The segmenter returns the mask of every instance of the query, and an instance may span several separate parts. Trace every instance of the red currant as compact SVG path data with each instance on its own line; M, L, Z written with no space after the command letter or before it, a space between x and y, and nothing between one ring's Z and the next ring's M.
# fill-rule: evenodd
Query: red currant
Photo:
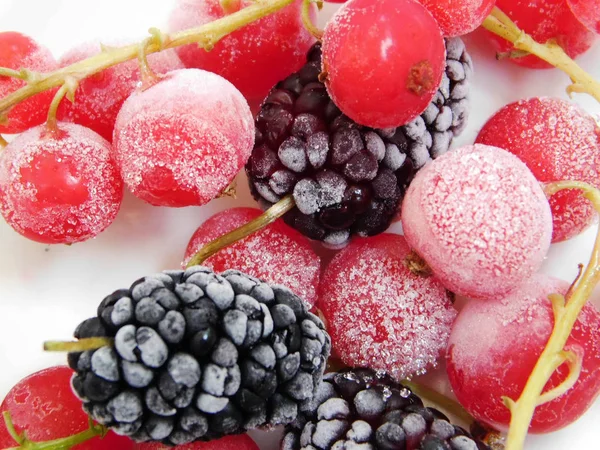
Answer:
M140 69L137 61L129 61L109 68L99 73L81 81L80 85L75 94L75 104L64 100L60 106L58 115L59 119L80 124L93 130L109 141L112 141L113 130L117 115L127 97L134 92L140 80ZM164 74L172 70L182 69L183 65L174 50L167 50L147 56L151 69L158 74ZM94 42L85 44L73 49L63 56L60 61L61 68L100 53L100 44Z
M70 382L73 372L70 368L61 366L47 369L37 372L23 379L12 388L3 401L0 410L10 412L11 418L16 430L19 434L26 433L28 439L32 441L47 441L70 436L86 430L89 426L88 417L82 408L81 402L71 391ZM74 447L75 450L133 450L133 442L129 439L110 432L103 438L98 437ZM17 445L7 431L4 422L0 420L0 448L11 448Z
M549 40L555 40L565 51L570 57L574 58L589 49L593 42L595 36L577 20L566 4L566 0L496 0L497 6L501 9L522 29L533 37L537 42L545 42ZM532 55L522 57L510 58L510 61L523 66L533 68L552 68L550 64ZM513 48L511 43L495 35L488 34L501 52L510 52Z
M593 31L600 34L600 3L596 0L567 0L569 7L579 21Z
M17 232L32 240L48 244L80 242L97 235L113 222L119 210L123 195L123 184L111 154L110 144L94 132L79 125L60 122L56 132L49 132L45 125L38 126L20 135L8 145L0 155L0 211L6 220Z
M302 298L311 306L316 302L316 290L319 284L320 266L320 259L314 252L308 239L279 220L274 223L224 249L202 263L217 272L229 269L236 269L271 283L285 285ZM186 250L185 257L186 262L207 243L251 221L261 214L260 210L252 208L233 208L214 215L202 224L193 235Z
M246 434L242 434L240 435L236 435L226 436L219 439L206 442L194 442L189 444L173 447L167 446L163 444L155 442L151 443L136 443L133 450L219 450L259 450L259 448L255 442Z
M572 103L561 99L545 98L532 98L507 105L495 114L480 131L477 142L506 149L520 158L541 182L551 182L565 180L580 180L600 187L600 130L593 118ZM591 224L596 216L594 209L587 199L578 191L566 190L553 195L549 200L553 215L553 242L563 241L578 234Z
M570 283L541 275L537 275L504 299L485 302L472 301L461 311L452 330L447 355L447 371L453 390L461 404L478 420L493 427L505 429L510 421L510 413L502 401L502 396L518 399L550 335L554 322L551 303L547 296L552 293L566 294ZM587 305L583 310L565 347L583 358L582 370L579 378L572 388L557 398L536 408L529 431L535 433L542 433L557 430L573 422L589 408L600 392L600 315L592 305ZM558 385L568 375L568 367L564 363L551 378L546 386L546 391Z
M262 101L273 85L290 74L300 69L304 63L306 53L315 40L302 24L300 11L303 0L296 0L293 4L280 11L246 26L221 39L209 53L195 44L177 48L177 52L186 67L203 69L221 75L237 87L247 99ZM179 0L170 18L170 31L176 31L197 26L216 20L252 4L252 0L240 0L229 2L226 11L220 0Z
M326 74L325 83L334 102L344 114L360 124L375 128L387 128L401 126L413 120L427 108L440 84L445 67L445 44L437 22L425 8L414 0L352 0L342 6L326 26L323 38L323 70Z
M39 72L48 72L56 69L57 64L49 50L39 45L32 38L16 32L0 32L0 67L16 70L24 68ZM44 122L54 94L52 91L46 91L21 102L12 107L8 115L8 122L0 127L0 133L19 133ZM0 76L0 98L4 97L25 85L25 81L14 78Z
M458 2L454 0L416 0L426 7L437 21L445 37L461 36L474 30L481 25L494 6L496 0L462 0Z

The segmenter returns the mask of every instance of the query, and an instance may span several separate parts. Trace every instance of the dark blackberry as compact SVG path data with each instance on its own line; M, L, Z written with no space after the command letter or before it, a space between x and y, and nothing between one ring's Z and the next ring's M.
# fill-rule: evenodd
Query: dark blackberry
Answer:
M328 373L312 401L302 406L300 418L287 427L281 446L281 450L467 450L491 450L488 446L463 429L450 423L448 418L438 410L424 406L421 399L404 386L395 382L390 378L367 369L348 369L335 373Z
M436 96L423 114L411 123L395 129L377 130L360 126L342 114L329 98L324 84L319 81L321 58L321 44L315 44L308 54L308 62L301 70L277 84L265 100L256 119L257 130L255 147L246 168L253 196L266 208L288 194L293 194L297 207L284 216L285 221L312 239L321 240L332 245L343 245L352 234L375 235L387 229L396 213L404 192L417 170L430 160L446 152L453 138L462 131L466 124L468 113L467 95L473 65L460 38L446 39L447 53L446 71Z
M206 268L197 266L184 271L166 272L138 280L130 289L116 291L102 301L96 317L83 322L74 333L77 338L105 336L114 338L114 348L106 346L96 350L69 354L69 365L76 371L72 384L86 411L94 420L137 441L159 441L171 445L179 445L197 440L209 440L259 427L287 424L295 420L300 409L307 408L321 380L330 348L330 340L321 321L308 311L301 299L283 286L271 285L237 271L228 271L218 275Z

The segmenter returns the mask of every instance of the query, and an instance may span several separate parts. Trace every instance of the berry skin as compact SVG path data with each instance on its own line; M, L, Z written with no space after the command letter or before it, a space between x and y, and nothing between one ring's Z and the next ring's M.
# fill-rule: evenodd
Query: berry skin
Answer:
M591 30L600 35L600 4L595 0L567 0L567 4L577 19Z
M487 302L469 302L459 315L452 330L447 355L447 371L453 390L462 406L478 420L498 429L506 429L510 419L510 413L501 400L502 395L517 400L551 333L554 320L549 294L554 293L566 294L570 283L542 275L536 275L504 299ZM574 386L559 397L536 408L529 431L533 433L544 433L557 430L575 421L590 407L600 392L600 315L591 304L587 304L581 313L566 344L566 348L583 357L582 373ZM567 364L563 364L550 379L544 391L548 391L559 384L568 374Z
M469 33L479 27L495 5L496 0L462 0L458 2L454 0L416 0L426 7L436 20L442 31L443 35L447 37L460 36Z
M501 298L521 284L540 268L549 248L552 232L552 218L549 204L541 187L531 172L517 157L502 149L476 144L448 152L428 165L419 172L409 187L402 205L402 225L407 242L427 263L436 277L452 292L469 298L486 299Z
M453 425L445 415L436 409L425 406L420 398L403 385L380 373L366 369L345 369L337 373L327 373L314 400L304 412L304 420L287 427L280 450L310 450L317 448L324 450L355 449L390 450L394 449L429 450L490 450L487 445L476 439L461 427Z
M69 364L77 373L72 384L86 411L96 420L119 434L130 436L135 442L158 441L170 445L180 445L199 440L210 440L260 427L284 425L296 419L300 406L311 400L322 377L330 349L330 340L320 319L308 312L302 300L282 285L269 285L238 271L230 270L219 275L204 267L195 266L184 271L169 271L139 280L128 289L119 290L105 298L99 307L97 317L82 322L74 333L76 338L103 336L114 338L114 348L106 346L94 351L69 354Z
M270 88L279 80L302 67L306 52L315 40L302 24L300 11L303 0L298 1L280 11L246 26L221 39L209 52L195 44L177 48L177 52L186 67L203 69L219 74L236 86L249 101L260 101L266 96ZM220 0L179 0L171 15L169 22L170 31L178 31L210 22L225 16ZM230 14L251 4L252 0L239 0L232 3Z
M110 144L94 132L79 125L60 122L56 133L50 133L44 124L29 130L16 138L0 154L0 211L8 224L25 237L38 242L51 244L80 242L96 236L113 222L119 210L123 195L123 184L111 154Z
M49 72L56 69L57 64L49 50L41 46L29 37L17 32L0 32L0 67L16 70L25 68L38 72ZM51 90L38 94L15 105L7 114L8 122L0 126L0 133L19 133L44 122L55 91ZM0 99L24 86L27 82L14 78L0 76Z
M505 13L524 31L529 34L538 42L545 42L553 39L561 46L570 57L574 58L588 50L594 41L595 35L580 23L569 9L565 0L496 0L496 5ZM553 68L550 64L532 55L509 59L512 63L531 68ZM488 35L496 46L499 52L509 52L513 50L512 44L502 38L490 33Z
M561 99L545 98L532 98L507 105L499 111L484 125L477 138L477 143L500 147L513 153L524 162L540 182L552 182L566 180L578 180L600 187L600 130L593 118L572 103ZM559 242L570 238L580 233L594 221L596 214L592 205L578 190L560 191L549 199L553 217L553 242Z
M257 131L255 147L246 168L253 196L264 206L274 203L287 194L293 194L297 207L283 218L287 223L312 239L323 240L327 246L342 247L352 234L371 235L383 232L396 214L401 197L415 170L448 150L454 136L460 134L468 118L468 94L473 65L463 43L458 37L447 40L447 62L442 84L426 111L412 123L395 129L377 130L360 126L343 115L328 96L324 85L318 79L321 62L321 45L316 43L310 51L305 66L276 85L263 103L256 120Z
M18 433L26 433L28 438L33 441L44 441L68 437L88 429L88 417L81 407L81 402L73 393L70 386L70 382L73 372L69 367L57 366L37 372L23 379L12 388L3 401L0 410L10 412L12 421ZM98 437L73 447L75 450L133 450L133 442L129 439L110 432L103 439ZM0 448L11 448L17 445L6 429L4 421L0 419Z
M413 120L425 110L433 98L441 82L445 66L444 40L436 21L426 9L414 0L354 0L343 5L326 26L323 37L323 70L326 74L325 84L332 99L343 113L359 124L375 128L389 128L404 125Z
M309 308L315 304L320 273L320 259L314 252L308 239L279 220L274 223L220 251L202 263L218 273L228 269L235 269L270 283L284 284L303 299ZM185 263L207 243L253 220L261 214L260 210L252 208L233 208L212 216L199 227L191 238L185 253Z
M140 80L140 70L138 60L132 60L114 66L81 81L75 95L75 104L65 100L61 103L58 114L60 120L77 123L93 130L109 141L112 141L114 125L118 114L124 102L135 90ZM148 60L151 69L157 74L165 74L170 71L185 68L174 50L171 49L149 55ZM102 47L96 41L78 46L66 53L59 61L59 66L64 67L99 53Z
M446 347L447 341L456 313L450 300L450 295L439 282L432 278L414 274L407 267L406 260L410 250L403 237L387 233L375 237L355 239L343 250L335 256L324 272L319 291L319 306L326 320L336 355L347 365L354 367L365 367L386 372L397 380L423 373L436 364Z
M124 181L133 194L153 205L179 207L204 204L222 193L247 161L254 142L254 131L252 115L245 99L228 81L212 73L195 69L185 69L172 72L146 90L136 92L126 100L117 118L114 134L114 153Z
M206 442L196 442L175 447L175 450L259 450L259 448L255 442L246 434L226 436L219 439ZM152 442L150 443L135 443L134 450L170 450L174 448L161 443Z

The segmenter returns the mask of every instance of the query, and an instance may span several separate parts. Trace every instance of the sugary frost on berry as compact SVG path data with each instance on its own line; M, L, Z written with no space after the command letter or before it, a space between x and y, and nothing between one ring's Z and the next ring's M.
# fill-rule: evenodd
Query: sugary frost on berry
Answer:
M445 37L460 36L468 33L479 27L495 5L495 0L462 0L458 1L452 0L416 0L420 3L425 6L437 21Z
M552 219L549 204L541 187L531 172L517 157L502 149L476 144L446 153L422 169L409 186L402 207L402 221L404 233L409 244L425 260L442 283L453 292L471 298L497 298L511 291L538 270L549 248L552 232Z
M319 306L327 321L333 347L342 361L352 367L366 367L376 370L383 370L398 380L424 372L435 365L445 348L452 324L456 315L448 293L440 283L433 278L428 278L413 274L407 267L406 259L411 251L402 236L385 233L371 238L356 238L333 259L323 274L319 290Z
M499 147L509 151L519 157L529 168L540 182L552 182L566 180L578 180L600 187L600 129L592 117L572 103L565 100L549 98L532 98L507 105L495 114L485 125L477 138L478 143ZM577 235L590 225L596 217L595 210L589 201L578 191L562 191L549 198L553 216L553 242L563 241Z
M123 194L123 184L111 154L110 144L94 132L79 125L60 122L58 134L48 134L45 125L38 126L22 134L9 144L0 155L0 210L6 221L18 232L30 239L45 243L72 243L82 241L95 236L111 224L119 210Z
M292 5L233 32L222 39L209 52L195 44L180 47L176 50L186 67L203 69L220 75L234 84L248 100L261 101L276 82L303 66L306 52L315 40L302 24L300 11L303 0L296 0ZM169 22L170 31L177 31L202 25L224 17L226 13L219 0L179 0L172 13ZM230 3L231 13L252 4L252 0L240 0Z
M0 67L16 70L26 68L35 72L49 72L56 69L57 63L49 50L41 46L29 37L17 32L0 32ZM19 133L44 122L54 94L52 90L33 96L13 106L7 115L8 123L0 126L0 133ZM26 82L20 79L0 76L0 99L24 86Z
M447 370L453 390L461 404L479 421L499 429L504 429L509 425L510 413L502 401L502 396L518 399L551 333L554 321L549 294L556 293L564 295L569 288L569 283L543 275L537 274L506 297L487 302L470 302L461 311L452 330L447 353ZM565 348L583 357L583 364L580 376L574 387L551 402L538 406L535 411L530 429L534 433L551 432L570 424L586 411L600 392L600 314L589 303L583 310L575 325ZM568 374L568 367L564 363L550 379L544 391L548 391L559 384Z
M179 207L206 203L224 191L249 158L254 142L254 128L252 115L245 99L233 85L218 75L197 69L186 69L171 72L159 82L144 91L137 91L125 102L117 118L114 136L114 151L124 180L133 194L154 205Z
M319 283L320 269L320 259L314 252L308 239L281 221L276 222L222 250L202 263L217 272L229 269L236 269L270 283L285 285L302 298L311 307L316 301L316 291ZM186 262L207 243L251 221L261 214L260 210L252 208L233 208L217 214L205 221L196 231L189 242L185 256Z
M591 30L600 35L600 4L595 0L567 0L567 4L577 19Z
M135 59L108 68L99 73L81 81L76 93L74 104L67 100L62 102L58 114L59 119L80 124L90 128L108 140L112 142L114 125L118 114L125 100L139 87L141 80L139 63ZM168 49L163 51L149 55L148 60L151 70L157 74L165 74L170 71L185 68L174 50ZM61 57L59 64L62 68L102 52L100 42L88 42L74 48ZM114 45L125 45L121 41Z
M496 0L496 5L514 21L516 25L530 35L538 42L546 42L552 39L561 46L570 57L574 58L588 50L594 42L595 35L579 22L568 7L566 0ZM523 66L533 68L552 68L550 64L532 55L522 57L510 58L510 61ZM500 52L509 52L513 50L513 45L502 38L490 33L490 37Z

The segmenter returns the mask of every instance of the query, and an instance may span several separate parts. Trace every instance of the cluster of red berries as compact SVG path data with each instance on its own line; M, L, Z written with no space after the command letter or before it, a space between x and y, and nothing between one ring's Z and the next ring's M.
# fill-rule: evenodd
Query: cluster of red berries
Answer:
M385 171L398 170L410 151L397 142L399 131L416 136L420 124L430 127L444 120L443 89L450 69L460 81L464 65L448 63L447 41L479 27L496 4L538 42L553 39L573 58L589 48L598 29L600 9L593 0L466 0L458 8L449 0L349 0L329 22L322 37L322 55L311 54L315 40L301 21L302 0L223 38L210 53L193 45L149 55L147 71L139 72L137 63L126 62L79 81L74 103L63 101L57 111L58 122L43 123L56 90L38 94L12 108L0 126L0 133L21 133L0 152L0 212L11 226L25 237L43 243L76 243L96 236L113 222L121 206L124 186L151 205L180 207L205 204L223 193L250 159L256 141L274 141L280 153L270 151L269 167L257 167L272 176L278 168L295 197L300 172L327 178L345 208L364 200L366 180L375 183ZM351 367L362 367L386 374L397 381L425 373L445 357L447 374L458 401L477 421L504 430L511 420L501 396L518 399L554 327L551 293L567 295L569 284L538 273L552 242L561 242L582 233L593 222L594 210L582 195L571 190L558 193L548 199L541 183L575 179L600 187L600 129L592 116L562 99L536 98L505 105L481 130L475 144L435 156L436 159L412 171L400 188L395 182L389 188L402 199L399 212L405 236L386 234L355 238L323 268L306 228L277 221L207 259L204 264L218 273L232 268L273 285L282 284L301 297L308 308L319 308L332 341L333 356ZM68 383L73 372L66 368L48 369L23 380L8 394L0 409L11 413L13 426L32 440L50 440L86 430L86 416ZM584 308L564 349L578 361L581 373L567 392L535 409L530 432L552 432L580 418L600 393L600 313L589 305ZM23 34L0 32L0 67L50 73L99 52L99 43L85 44L56 62L48 51ZM253 3L250 1L180 0L170 19L171 32L217 20ZM211 217L195 232L183 257L187 263L205 244L257 218L261 211L249 208L234 208ZM111 432L102 440L95 438L75 448L118 450L163 448L158 443L137 443ZM180 447L187 450L257 449L247 435ZM301 211L320 212L327 191L306 184ZM276 104L278 113L285 114L256 120L261 124L257 132L250 105L261 101L275 85L264 104ZM0 97L19 89L32 75L0 76ZM560 385L571 373L573 361L559 365L547 384L548 389ZM314 151L282 144L280 137L300 132ZM376 423L385 411L364 413L358 406L346 413ZM315 400L323 403L318 420L333 422L325 406L331 399L317 390ZM547 67L532 54L510 59L528 67ZM344 162L343 176L357 184L338 188L336 167ZM13 436L0 425L0 448L14 446ZM433 125L425 122L432 104L439 112ZM495 39L499 50L508 53L512 47L507 42ZM471 300L459 311L455 304L457 295ZM333 438L320 449L341 448ZM411 443L410 448L427 448L425 440ZM388 448L375 438L372 448ZM313 121L296 119L311 112ZM443 133L454 123L448 106L449 121Z

